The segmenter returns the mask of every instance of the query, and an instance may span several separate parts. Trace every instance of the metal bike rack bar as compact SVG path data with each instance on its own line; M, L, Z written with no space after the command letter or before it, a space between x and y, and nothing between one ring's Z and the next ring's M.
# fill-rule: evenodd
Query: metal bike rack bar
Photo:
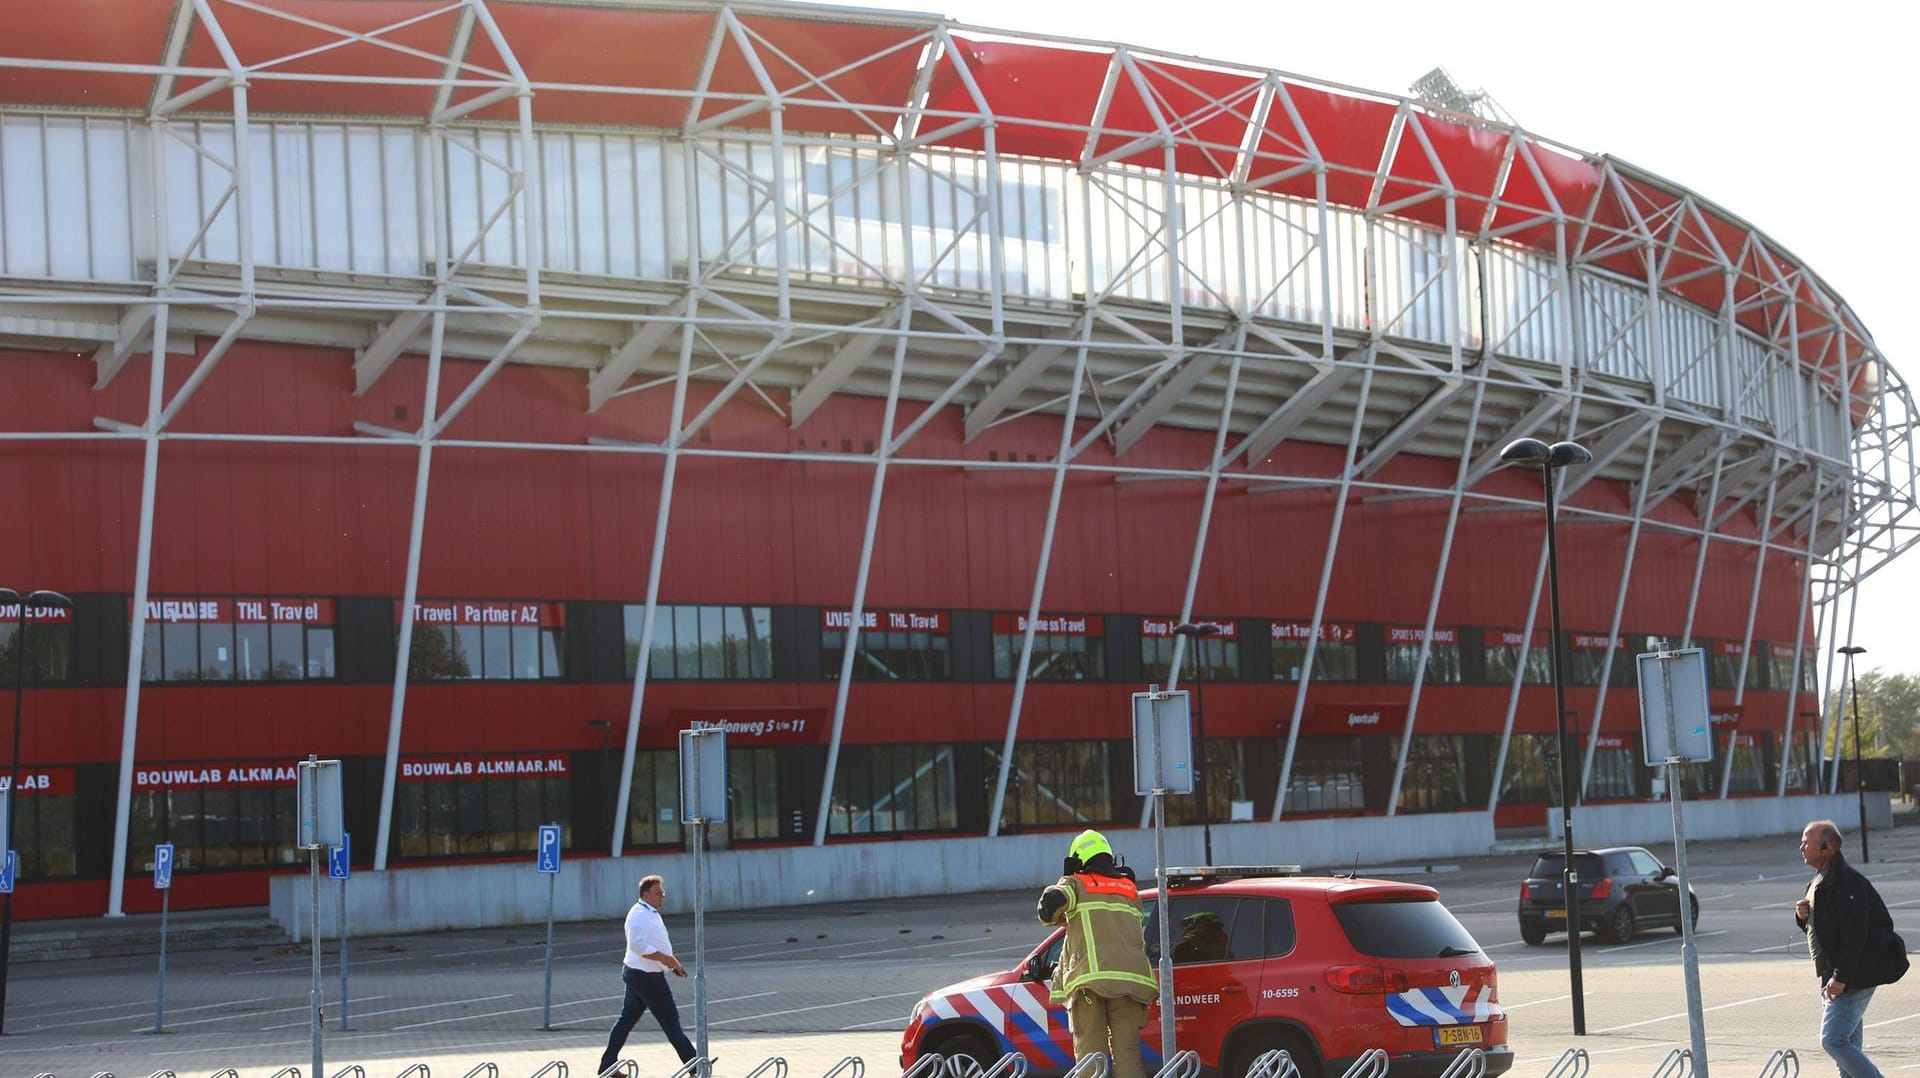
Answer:
M1189 1049L1178 1051L1166 1061L1153 1078L1195 1078L1200 1068L1199 1057L1195 1051Z
M395 1078L411 1078L417 1072L421 1078L430 1078L430 1068L425 1062L412 1064L398 1074Z
M215 1072L208 1078L239 1078L238 1071L234 1068L228 1067Z
M1759 1078L1798 1078L1800 1069L1796 1053L1791 1049L1781 1049L1774 1052L1769 1058L1760 1073Z
M1300 1072L1290 1053L1283 1049L1270 1049L1256 1057L1250 1066L1245 1078L1299 1078Z
M273 1073L269 1078L301 1078L301 1072L297 1066L289 1065ZM227 1071L232 1072L231 1067ZM219 1078L216 1074L215 1078Z
M1342 1078L1385 1078L1388 1068L1389 1058L1383 1049L1373 1048L1363 1052L1344 1073Z
M639 1078L639 1069L637 1063L629 1059L618 1059L612 1066L600 1073L600 1078L604 1078L608 1075L620 1075L626 1078ZM539 1074L545 1074L545 1068L533 1078L539 1078ZM564 1067L560 1073L564 1076Z
M944 1058L940 1053L930 1052L920 1056L913 1065L902 1073L901 1078L932 1078L944 1070ZM843 1059L841 1063L822 1078L833 1078L847 1061Z
M785 1058L781 1056L769 1056L747 1074L746 1078L787 1078L788 1070L788 1064Z
M363 1066L355 1064L351 1064L343 1067L332 1076L332 1078L347 1078L350 1074L356 1078L366 1078L366 1073Z
M1109 1070L1109 1060L1106 1053L1094 1053L1078 1060L1074 1064L1062 1078L1107 1078Z
M146 1077L148 1078L178 1078L175 1072L169 1069L163 1069L154 1072Z
M669 1078L709 1078L713 1061L710 1057L696 1056L680 1066ZM634 1072L637 1078L637 1063Z
M1486 1071L1486 1062L1484 1050L1477 1048L1470 1048L1456 1055L1442 1073L1441 1078L1484 1078Z
M1692 1073L1692 1060L1690 1050L1677 1048L1672 1050L1653 1073L1652 1078L1686 1078Z
M567 1078L569 1068L565 1062L560 1060L551 1060L534 1073L530 1078L543 1078L551 1072L559 1078ZM630 1071L637 1072L637 1066L629 1062ZM611 1069L617 1071L618 1065Z
M1590 1067L1590 1059L1585 1049L1576 1047L1566 1050L1543 1078L1586 1078Z
M863 1057L849 1055L840 1060L821 1077L823 1078L864 1078L866 1066ZM923 1059L931 1058L935 1061L931 1069L937 1073L941 1065L939 1054L930 1054ZM913 1073L919 1069L917 1063L915 1069L907 1073Z
M489 1061L483 1061L469 1070L462 1078L472 1078L484 1074L488 1078L499 1078L499 1069L497 1065Z
M948 1078L985 1078L985 1071L971 1055L954 1055L946 1059L944 1070Z
M1031 1068L1031 1064L1022 1052L1015 1051L1006 1054L986 1071L985 1078L1025 1078Z

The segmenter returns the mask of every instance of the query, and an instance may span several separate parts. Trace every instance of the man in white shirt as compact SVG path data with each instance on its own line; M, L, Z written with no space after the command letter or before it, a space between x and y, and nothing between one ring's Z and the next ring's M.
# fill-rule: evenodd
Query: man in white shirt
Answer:
M682 1030L674 998L666 979L667 971L682 977L688 975L684 966L673 956L672 946L659 911L664 901L664 882L660 875L649 875L639 880L639 897L625 919L626 948L623 969L625 992L623 1009L612 1030L597 1073L604 1075L613 1068L632 1028L643 1013L650 1009L684 1064L695 1057L695 1049Z

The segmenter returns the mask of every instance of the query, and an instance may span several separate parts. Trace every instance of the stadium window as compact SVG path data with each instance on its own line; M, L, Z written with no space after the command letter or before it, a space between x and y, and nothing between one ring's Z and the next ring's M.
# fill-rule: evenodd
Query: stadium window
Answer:
M1638 780L1645 768L1634 751L1632 737L1626 734L1602 734L1593 742L1592 761L1584 795L1587 799L1630 799L1638 796Z
M150 872L154 844L171 841L175 847L175 866L181 870L269 867L297 864L297 771L294 765L276 762L191 762L149 764L134 770L127 869L137 872Z
M10 798L14 847L18 860L18 872L25 879L48 879L74 877L78 872L76 852L78 848L75 822L78 799L73 768L38 768L19 771L19 788ZM10 774L0 773L0 791L9 791Z
M1361 765L1362 749L1358 736L1312 736L1300 738L1289 783L1287 811L1306 814L1359 812L1365 809L1365 784Z
M1099 680L1105 678L1104 620L1099 616L1043 614L1034 623L1033 644L1027 671L1028 679L1050 681ZM994 677L999 680L1012 680L1028 626L1026 615L997 613L992 616Z
M950 614L931 611L864 611L851 676L858 680L947 680L951 675ZM821 677L837 679L840 675L851 616L849 611L822 611Z
M569 804L569 758L563 754L510 754L438 756L402 759L396 789L394 827L401 858L436 858L534 852L539 825L560 821L563 847L570 845Z
M1546 633L1534 632L1530 644L1523 632L1515 630L1489 629L1484 631L1485 667L1486 682L1491 685L1511 685L1522 662L1523 644L1525 653L1524 683L1531 685L1551 684L1551 654Z
M1729 793L1761 793L1770 789L1766 765L1771 745L1771 735L1762 733L1745 733L1736 731L1730 734L1726 748L1732 756L1727 788Z
M27 668L24 672L26 684L36 686L60 684L69 680L71 674L74 614L71 606L47 606L33 605L25 611ZM18 645L23 612L19 603L0 605L0 678L10 688L14 677L20 674Z
M413 614L414 626L408 664L410 680L523 680L556 679L563 676L565 609L558 603L451 600L425 600L415 603Z
M1003 809L1003 826L1011 827L1082 826L1108 823L1113 817L1108 741L1029 742L1015 745ZM985 773L996 777L1002 756L998 748L990 745L985 751Z
M1517 734L1510 739L1504 769L1494 768L1503 776L1498 800L1503 804L1557 804L1560 781L1556 734ZM1497 755L1500 745L1499 738L1490 739L1492 753Z
M731 842L779 840L782 836L779 802L778 749L771 747L733 747L728 749L729 818L723 825ZM677 750L639 750L630 787L627 843L630 847L677 846L683 842L679 816L679 762Z
M1397 683L1412 683L1418 670L1425 633L1421 627L1388 626L1386 630L1386 681ZM1425 682L1429 684L1459 684L1462 679L1458 629L1435 628L1428 648Z
M298 598L149 599L143 645L142 677L147 682L209 681L328 680L336 677L334 603L328 599Z
M1358 649L1356 628L1353 624L1324 622L1320 626L1318 643L1314 650L1312 681L1317 682L1352 682L1358 680ZM1305 663L1308 644L1314 635L1311 622L1291 622L1275 621L1270 626L1270 644L1273 679L1298 684Z
M852 835L948 831L958 827L953 745L904 745L849 745L842 748L829 809L828 829L831 834Z
M1730 690L1736 687L1743 654L1742 646L1736 641L1716 640L1709 643L1707 647L1709 666L1709 688L1714 689Z
M1790 644L1771 643L1766 646L1769 659L1769 687L1778 691L1787 691L1794 681L1795 647ZM1813 691L1812 653L1810 648L1801 658L1803 691Z
M1408 813L1452 812L1476 799L1468 787L1469 770L1466 764L1466 737L1462 735L1416 735L1409 743L1401 794L1400 811Z
M648 670L650 680L769 680L772 676L771 607L761 606L657 604ZM626 676L633 677L640 649L645 606L631 603L623 608Z
M1604 634L1572 633L1569 640L1568 663L1568 684L1580 686L1597 686L1607 664L1610 639L1614 644L1609 679L1611 688L1631 688L1635 683L1635 654L1629 649L1627 640L1622 637L1609 637Z
M1237 637L1237 622L1230 619L1194 619L1194 623L1214 626L1214 635L1189 637L1181 675L1182 683L1191 675L1197 662L1200 676L1209 681L1237 681L1240 677L1240 655ZM1170 668L1177 640L1173 630L1178 623L1176 619L1147 617L1141 623L1143 675L1148 681L1165 684L1172 680Z

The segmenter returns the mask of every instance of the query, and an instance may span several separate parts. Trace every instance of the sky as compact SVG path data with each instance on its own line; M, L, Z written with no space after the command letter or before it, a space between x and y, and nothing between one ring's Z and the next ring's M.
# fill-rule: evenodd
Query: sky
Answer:
M948 0L944 6L853 2L853 6L930 11L975 26L1093 39L1269 68L1396 95L1434 66L1444 66L1463 89L1484 89L1526 130L1589 152L1610 154L1693 190L1753 224L1812 268L1851 305L1895 369L1920 382L1920 333L1912 316L1913 253L1920 235L1909 190L1920 170L1908 105L1911 28L1900 7L1843 0L1816 5L1755 2L1613 0L1600 6L1474 1L1446 4L1377 0L1364 6L1203 0L1187 4L1073 0ZM1903 615L1920 594L1920 548L1875 573L1864 587L1852 635L1866 650L1859 669L1920 675L1920 634Z

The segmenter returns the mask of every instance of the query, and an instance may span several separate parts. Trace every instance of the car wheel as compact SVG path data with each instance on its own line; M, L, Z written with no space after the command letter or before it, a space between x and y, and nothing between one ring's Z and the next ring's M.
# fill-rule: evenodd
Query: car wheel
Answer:
M1546 929L1541 926L1531 925L1523 923L1520 930L1522 939L1526 945L1535 946L1542 944L1547 934Z
M1697 899L1693 899L1691 903L1690 919L1691 923L1689 927L1697 930L1699 915L1699 908ZM1675 930L1676 934L1685 934L1685 932L1680 924L1676 921Z
M1297 1033L1259 1033L1249 1038L1241 1047L1237 1048L1225 1073L1226 1078L1244 1078L1259 1058L1267 1052L1276 1049L1287 1050L1301 1078L1321 1078L1322 1074L1317 1055L1305 1037Z
M1635 932L1635 920L1631 909L1623 904L1618 908L1608 924L1607 938L1615 944L1624 944L1631 941Z
M1001 1054L995 1050L990 1040L983 1033L963 1032L942 1040L935 1050L942 1055L949 1068L955 1067L957 1060L966 1059L972 1066L965 1063L958 1064L958 1074L969 1075L975 1073L974 1068L984 1071L998 1061ZM949 1069L950 1074L956 1072Z

